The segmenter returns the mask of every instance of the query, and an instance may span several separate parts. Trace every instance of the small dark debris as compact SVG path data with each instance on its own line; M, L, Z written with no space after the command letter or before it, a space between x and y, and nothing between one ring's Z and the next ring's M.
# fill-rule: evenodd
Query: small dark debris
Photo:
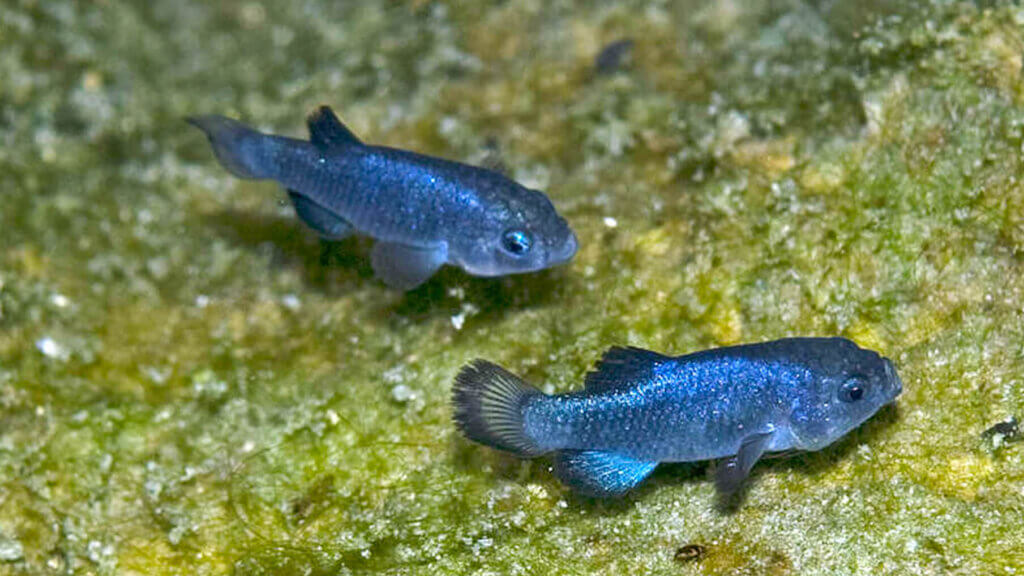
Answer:
M706 554L706 549L704 546L697 544L688 544L677 549L674 555L674 561L682 563L699 562Z
M334 493L334 476L329 474L317 480L302 496L291 501L290 506L291 515L300 522L307 520L329 506L332 497Z
M511 174L504 162L499 141L493 136L488 136L484 143L484 156L481 163L481 167L494 171L507 176Z
M595 65L596 71L600 74L609 74L619 71L627 62L631 55L634 44L633 39L622 39L611 43L604 47L598 54L595 59Z
M1003 441L1008 442L1012 442L1021 439L1020 425L1016 417L1011 417L1010 419L996 424L987 429L982 433L982 437L986 439L991 439L1001 435Z

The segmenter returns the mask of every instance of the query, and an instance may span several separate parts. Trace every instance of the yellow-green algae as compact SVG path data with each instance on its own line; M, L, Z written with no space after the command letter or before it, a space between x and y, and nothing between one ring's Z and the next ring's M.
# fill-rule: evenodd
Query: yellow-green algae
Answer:
M1024 572L1024 444L986 444L980 432L1024 408L1024 81L1024 10L1002 2L719 0L669 2L257 2L10 0L0 4L0 574L1008 574ZM667 466L628 499L605 503L576 498L551 478L545 461L522 462L464 442L450 426L449 385L458 366L476 356L491 358L554 390L573 389L604 347L629 343L672 353L799 334L844 334L895 358L907 387L899 403L827 451L761 463L739 508L718 505L705 466ZM389 291L371 277L363 239L322 247L297 221L274 185L234 180L215 164L203 138L179 119L195 112L233 114L282 133L301 134L304 113L328 103L366 140L469 161L482 160L496 141L511 175L548 193L577 230L583 247L571 267L530 276L483 281L449 269L407 296ZM615 74L595 75L592 61L603 45L632 37L632 63ZM705 547L703 559L679 563L674 551L690 543Z

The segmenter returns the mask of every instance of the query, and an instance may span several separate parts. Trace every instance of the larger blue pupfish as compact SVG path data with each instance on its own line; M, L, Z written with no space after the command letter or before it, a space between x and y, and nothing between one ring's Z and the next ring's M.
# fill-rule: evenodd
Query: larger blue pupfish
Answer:
M287 189L298 216L323 238L337 240L357 232L377 239L371 257L375 273L393 288L410 289L424 282L443 264L453 264L476 276L496 276L535 271L567 262L576 254L578 240L544 193L529 189L494 171L392 148L366 145L347 129L328 107L322 107L308 118L310 141L263 134L235 120L213 115L187 119L206 133L222 166L239 178L276 180Z
M456 377L453 394L454 418L459 429L471 440L528 458L554 452L556 475L566 484L585 495L619 496L642 482L659 463L726 459L716 470L716 485L723 494L735 492L756 462L766 452L821 449L848 433L902 393L902 383L891 361L844 338L793 338L762 343L721 348L675 357L635 348L611 348L587 377L584 390L548 396L494 363L478 360L466 366Z

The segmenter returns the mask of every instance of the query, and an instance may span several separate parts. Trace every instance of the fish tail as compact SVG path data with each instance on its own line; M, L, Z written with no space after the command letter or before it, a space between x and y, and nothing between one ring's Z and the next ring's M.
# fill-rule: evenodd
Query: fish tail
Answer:
M543 395L543 393L498 365L478 359L465 366L456 377L453 389L454 420L460 431L471 440L491 447L508 451L524 457L539 456L546 451L525 432L523 408L528 399Z
M187 122L203 131L209 139L217 158L224 168L237 177L247 179L265 179L274 177L272 156L270 148L273 137L261 133L238 121L217 115L186 117Z

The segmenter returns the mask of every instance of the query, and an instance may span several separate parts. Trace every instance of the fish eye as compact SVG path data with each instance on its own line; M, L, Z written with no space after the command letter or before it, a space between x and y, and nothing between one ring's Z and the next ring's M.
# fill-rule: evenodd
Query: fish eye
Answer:
M839 390L839 399L844 402L849 403L857 402L866 396L868 389L868 384L865 378L861 376L852 376L842 384Z
M522 256L529 252L532 245L532 240L529 234L523 230L514 229L505 232L502 237L502 246L504 250L513 255L518 256Z

